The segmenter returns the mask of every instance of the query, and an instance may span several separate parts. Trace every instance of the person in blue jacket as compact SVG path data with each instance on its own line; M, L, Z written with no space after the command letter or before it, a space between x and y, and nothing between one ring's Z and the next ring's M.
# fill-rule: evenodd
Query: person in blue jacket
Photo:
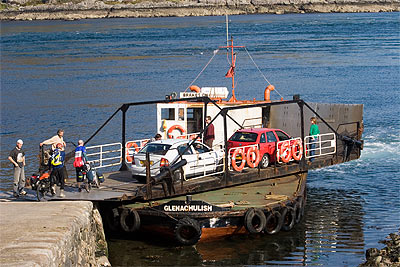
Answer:
M63 198L65 197L64 190L65 183L64 176L64 170L63 170L65 158L65 152L61 149L63 149L63 144L59 143L58 143L49 161L50 163L51 170L50 181L51 191L52 195L55 195L56 191L55 190L55 184L60 184L60 192L59 197Z
M84 167L87 162L88 164L88 160L86 154L86 149L84 145L84 141L79 139L78 144L78 145L75 150L75 157L73 165L75 167L76 171L76 179L78 187L79 192L81 192L82 191L81 184L84 180L85 177L84 172Z

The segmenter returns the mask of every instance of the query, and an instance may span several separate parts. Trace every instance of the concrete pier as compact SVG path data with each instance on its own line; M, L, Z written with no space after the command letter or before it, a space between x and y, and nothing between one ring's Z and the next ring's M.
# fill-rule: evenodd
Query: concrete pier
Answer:
M93 206L92 202L86 201L56 201L52 202L16 202L0 203L0 266L110 266L106 257L108 253L101 217L97 209Z

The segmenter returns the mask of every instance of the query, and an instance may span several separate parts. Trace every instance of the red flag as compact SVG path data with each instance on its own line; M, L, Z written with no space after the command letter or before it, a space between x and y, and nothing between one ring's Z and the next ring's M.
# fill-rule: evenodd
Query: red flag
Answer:
M232 65L226 74L225 77L228 78L232 78L234 74L234 68Z

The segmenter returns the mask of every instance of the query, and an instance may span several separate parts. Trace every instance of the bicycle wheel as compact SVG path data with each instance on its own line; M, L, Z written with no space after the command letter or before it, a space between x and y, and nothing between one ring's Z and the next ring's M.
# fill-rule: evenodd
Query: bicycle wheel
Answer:
M44 189L45 185L44 183L40 181L37 186L36 190L37 196L38 201L45 201L45 194L47 190Z
M85 190L89 193L91 189L91 183L88 181L86 181L85 186Z

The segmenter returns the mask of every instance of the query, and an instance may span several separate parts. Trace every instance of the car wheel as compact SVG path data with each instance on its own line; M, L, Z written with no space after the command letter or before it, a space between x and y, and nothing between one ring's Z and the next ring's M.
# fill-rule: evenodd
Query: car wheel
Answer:
M261 168L267 168L269 165L270 159L269 161L269 156L266 152L266 154L264 154L261 160L260 164Z

